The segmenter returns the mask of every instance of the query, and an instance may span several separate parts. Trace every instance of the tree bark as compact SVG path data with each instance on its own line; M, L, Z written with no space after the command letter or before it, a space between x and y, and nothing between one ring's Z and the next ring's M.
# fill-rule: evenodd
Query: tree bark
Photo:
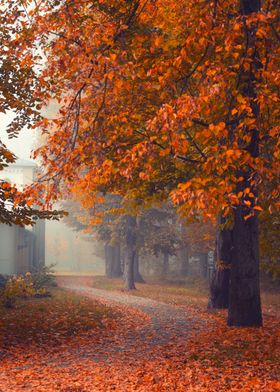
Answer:
M207 253L201 253L199 254L200 262L200 273L201 277L206 279L207 277L207 263L208 259L207 257Z
M121 266L120 251L120 246L118 245L114 245L114 246L107 244L106 243L104 247L105 253L105 272L107 277L110 278L118 277L122 276Z
M231 271L229 298L228 325L246 327L262 325L262 319L260 298L259 269L258 218L256 214L246 219L244 217L253 211L241 204L233 208L234 220L234 226L232 231L233 251L233 259ZM240 85L239 89L242 94L249 98L253 116L257 119L259 115L259 106L256 99L256 89L257 75L261 65L256 48L256 28L251 24L249 28L244 22L244 36L247 46L250 50L250 66L249 70L242 69L240 76ZM255 175L254 170L249 167L247 168L241 168L237 175L243 177L243 181L237 184L237 192L244 191L247 187L255 195L251 198L247 197L251 204L252 210L257 194L256 186L252 184L252 179ZM251 139L245 148L252 157L256 158L259 154L259 133L257 128L253 129L247 129L244 125L244 134L249 135ZM240 15L245 18L252 13L259 12L261 8L261 0L240 0Z
M229 297L228 326L262 326L262 319L260 297L259 274L259 260L258 237L258 217L254 216L245 221L244 218L244 212L241 206L237 206L235 213L235 224L232 232L233 246L233 261L231 271Z
M133 267L134 265L134 281L140 283L145 283L145 281L142 276L139 270L139 253L136 251L135 253Z
M134 279L134 262L136 250L136 227L137 225L135 216L127 215L126 220L125 248L124 268L124 272L125 290L131 290L136 289Z
M113 277L120 277L123 275L121 265L121 254L120 245L118 244L117 243L114 247L114 260L112 272L113 273Z
M187 247L182 247L179 252L180 262L180 276L184 276L182 277L188 276L189 272L189 258L188 251Z
M189 272L189 250L186 241L187 235L186 230L186 226L181 221L180 225L181 243L181 245L178 254L180 263L179 270L179 275L183 277L188 276Z
M112 267L113 261L112 263L113 255L113 247L107 244L104 245L105 263L105 273L106 277L111 278L112 276Z
M229 300L229 291L230 271L232 260L233 243L232 242L232 234L231 230L222 228L221 225L225 225L225 219L220 216L218 218L218 223L219 227L217 232L216 245L216 258L215 269L213 273L212 278L210 282L210 297L208 307L216 309L224 309L228 308Z
M165 279L167 277L169 269L169 254L166 252L164 252L163 255L163 264L162 275Z

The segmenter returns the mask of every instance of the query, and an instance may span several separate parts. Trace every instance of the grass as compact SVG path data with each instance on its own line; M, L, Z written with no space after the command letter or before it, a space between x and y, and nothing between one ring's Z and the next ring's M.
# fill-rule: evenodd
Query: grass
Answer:
M48 298L36 298L24 300L18 300L14 308L10 309L0 306L0 347L8 348L9 346L34 344L45 345L57 345L74 336L83 334L90 330L100 331L108 321L112 320L116 317L116 313L109 308L96 301L82 297L61 289L51 289L52 297Z
M67 271L61 270L63 271L56 271L52 274L55 276L75 276L73 277L80 276L86 276L93 277L91 276L96 276L100 275L96 272L92 271L83 271L79 272L75 271ZM101 273L103 272L98 272Z
M130 291L132 295L149 298L162 302L180 305L197 304L195 303L207 304L207 296L208 290L207 283L201 280L193 279L183 283L184 282L177 283L170 281L160 281L150 279L145 283L136 283L137 290ZM110 279L103 276L93 276L93 287L108 290L123 290L123 279Z
M207 306L208 300L208 293L209 291L207 282L200 279L188 278L183 282L177 283L173 281L166 281L160 282L156 280L147 280L146 284L140 283L136 283L137 290L131 291L131 295L149 298L166 303L178 305L191 305L196 307ZM266 314L280 315L280 291L276 290L270 291L267 286L262 289L261 293L263 309ZM124 285L122 279L109 279L103 276L93 276L93 287L108 290L122 290Z

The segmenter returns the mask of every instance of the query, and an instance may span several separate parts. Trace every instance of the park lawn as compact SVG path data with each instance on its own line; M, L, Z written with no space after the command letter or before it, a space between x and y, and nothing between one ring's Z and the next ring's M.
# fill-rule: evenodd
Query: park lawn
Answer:
M28 347L28 345L54 346L62 344L72 337L84 334L88 331L93 330L99 331L104 328L107 324L113 323L118 314L109 307L91 299L86 298L62 289L51 289L51 297L41 298L18 299L14 307L8 310L0 303L0 349L8 350L14 347Z
M142 297L148 298L162 302L175 305L182 305L191 306L198 310L199 309L205 309L207 307L209 291L208 284L204 280L196 278L186 278L186 280L178 283L171 281L163 281L148 279L147 278L146 283L136 283L136 290L132 290L129 294ZM266 284L261 291L261 296L264 314L280 317L280 289L275 289L270 290ZM92 276L93 287L108 290L123 290L123 281L121 278L117 279L116 278L110 279L103 276Z

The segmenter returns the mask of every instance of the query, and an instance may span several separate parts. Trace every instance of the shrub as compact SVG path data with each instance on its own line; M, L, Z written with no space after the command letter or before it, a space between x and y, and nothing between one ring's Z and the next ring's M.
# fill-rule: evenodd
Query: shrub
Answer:
M53 264L49 266L44 265L40 265L37 269L33 269L31 274L32 278L33 286L36 291L42 290L42 289L46 290L46 288L56 286L55 278L53 274L54 274L54 264Z
M8 280L8 277L1 274L0 275L0 290L4 289L5 286Z
M28 273L24 276L18 276L14 275L8 279L5 285L2 289L1 294L2 301L5 307L13 307L17 298L26 298L31 297L36 293L33 286L31 274Z
M0 275L0 298L5 307L9 308L13 307L15 303L17 298L24 298L35 297L39 298L44 297L50 297L50 292L46 289L52 286L52 287L56 285L55 280L53 273L53 265L49 266L42 265L31 273L29 272L23 275L7 277Z

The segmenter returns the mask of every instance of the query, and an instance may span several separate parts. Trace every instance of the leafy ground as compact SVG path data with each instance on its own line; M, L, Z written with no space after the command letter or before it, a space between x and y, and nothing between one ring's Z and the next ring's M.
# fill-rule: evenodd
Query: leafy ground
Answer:
M149 280L146 284L137 283L137 290L131 291L131 295L149 298L162 302L177 305L188 305L197 307L204 312L208 302L208 295L209 291L207 283L203 280L195 278L187 279L179 283L172 281L159 282L158 280ZM280 318L280 291L279 287L274 286L271 288L269 283L265 282L261 291L261 296L263 311L264 314L271 315ZM109 290L123 290L123 283L122 279L109 279L104 276L95 276L93 277L88 277L87 283L94 285L92 287Z
M90 300L73 293L71 294L60 289L52 289L52 297L18 300L14 308L8 309L0 305L0 348L3 357L5 351L8 352L17 348L26 348L27 345L50 346L55 346L66 342L76 335L80 336L90 330L94 330L98 331L103 329L105 324L113 321L117 317L114 311L96 301Z
M238 391L278 391L280 387L278 380L279 356L279 322L276 309L272 303L266 307L264 327L259 329L248 328L244 329L228 328L225 324L225 312L209 312L204 308L207 301L202 285L199 289L179 287L169 284L163 286L150 284L138 285L139 289L131 295L121 291L122 281L110 281L97 277L86 277L80 278L68 277L59 279L60 285L77 292L80 296L70 294L70 304L63 293L61 304L51 317L52 311L47 312L41 323L48 321L48 325L60 325L57 320L66 320L54 341L55 327L50 331L45 327L46 340L34 338L39 335L32 332L31 344L23 337L8 346L4 345L0 370L0 391L49 391L80 392L103 391ZM13 320L17 325L16 313L7 313L4 320ZM30 315L30 322L39 315L37 311ZM34 329L40 330L40 322L35 321ZM18 312L22 306L32 306L31 301L20 305ZM74 333L72 329L72 314L76 315L73 319ZM46 301L42 306L49 306L50 302ZM86 298L97 298L98 302Z

